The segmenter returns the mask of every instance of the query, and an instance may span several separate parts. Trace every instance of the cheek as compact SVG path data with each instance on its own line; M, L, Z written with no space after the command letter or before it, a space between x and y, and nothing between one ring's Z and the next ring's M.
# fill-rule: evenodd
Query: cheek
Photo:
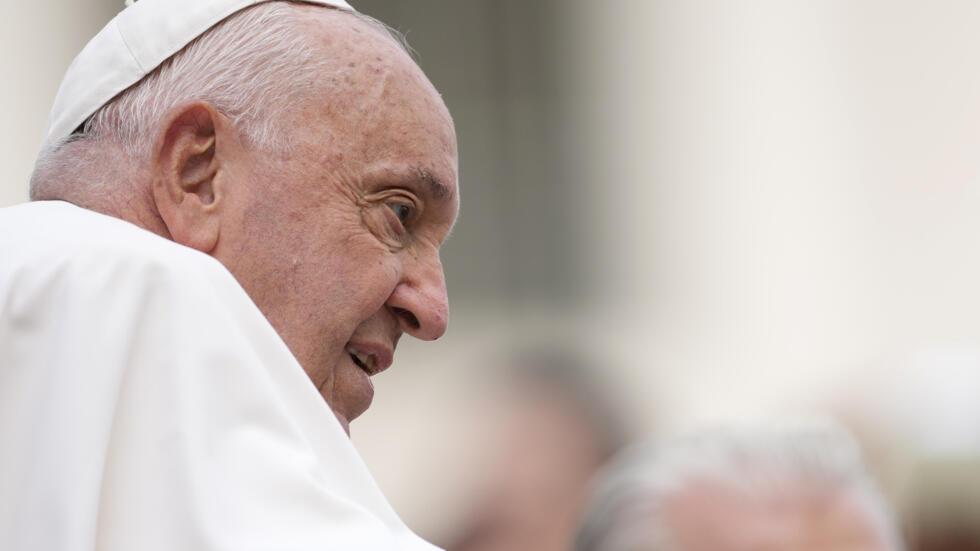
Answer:
M319 288L322 297L329 297L329 301L337 314L367 317L382 308L397 283L399 270L397 257L371 237L359 236L344 240L341 247L332 251L329 256L318 256L321 260L313 271L315 285Z
M356 268L348 274L346 291L353 307L367 316L374 314L384 306L394 289L398 281L398 269L394 255L385 251L374 255L362 255L357 263L352 265Z
M348 252L328 257L310 257L297 261L287 279L291 288L288 310L282 313L281 328L291 347L305 365L323 365L338 352L360 325L381 310L397 283L397 269L393 266L391 256L371 255L362 249L357 255Z
M398 256L376 238L364 224L360 212L355 208L336 207L320 209L302 216L302 230L290 232L301 237L290 242L284 239L277 246L286 260L285 264L292 302L302 324L329 338L344 338L359 324L382 308L396 285L400 271Z

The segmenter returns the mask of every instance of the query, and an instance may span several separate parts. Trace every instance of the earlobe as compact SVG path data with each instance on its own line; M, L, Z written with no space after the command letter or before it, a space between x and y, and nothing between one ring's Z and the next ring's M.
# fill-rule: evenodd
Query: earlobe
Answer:
M165 120L154 144L151 166L153 173L153 198L158 211L174 241L207 253L215 250L220 232L222 198L221 165L219 134L225 122L213 106L204 102L192 102L173 109Z

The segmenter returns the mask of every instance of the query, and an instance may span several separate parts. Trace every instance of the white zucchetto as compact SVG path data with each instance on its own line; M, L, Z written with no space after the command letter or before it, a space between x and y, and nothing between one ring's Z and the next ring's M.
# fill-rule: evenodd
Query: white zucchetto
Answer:
M120 93L141 80L165 61L212 27L241 10L269 0L127 0L125 9L110 21L86 46L71 64L61 84L54 103L44 141L45 148L57 145L66 139L94 113ZM305 2L353 11L352 7L344 0L301 0Z

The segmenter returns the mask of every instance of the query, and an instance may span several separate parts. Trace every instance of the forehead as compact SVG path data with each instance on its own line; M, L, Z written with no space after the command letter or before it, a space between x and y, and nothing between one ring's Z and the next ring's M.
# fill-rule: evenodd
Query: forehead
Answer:
M457 146L452 120L440 96L424 74L399 44L378 26L343 11L310 7L306 30L324 58L325 67L313 76L313 92L300 110L297 124L303 126L313 145L331 162L370 167L370 171L414 172L420 179L453 195L457 184Z

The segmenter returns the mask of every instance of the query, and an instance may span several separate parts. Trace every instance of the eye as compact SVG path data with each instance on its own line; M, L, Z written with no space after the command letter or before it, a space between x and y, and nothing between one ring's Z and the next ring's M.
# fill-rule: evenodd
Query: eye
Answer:
M415 208L413 205L401 202L392 202L387 204L388 206L403 225L407 225L412 218L415 212Z
M394 252L403 248L409 243L412 234L423 215L424 205L412 192L403 188L389 188L365 196L362 203L362 219L373 234Z

